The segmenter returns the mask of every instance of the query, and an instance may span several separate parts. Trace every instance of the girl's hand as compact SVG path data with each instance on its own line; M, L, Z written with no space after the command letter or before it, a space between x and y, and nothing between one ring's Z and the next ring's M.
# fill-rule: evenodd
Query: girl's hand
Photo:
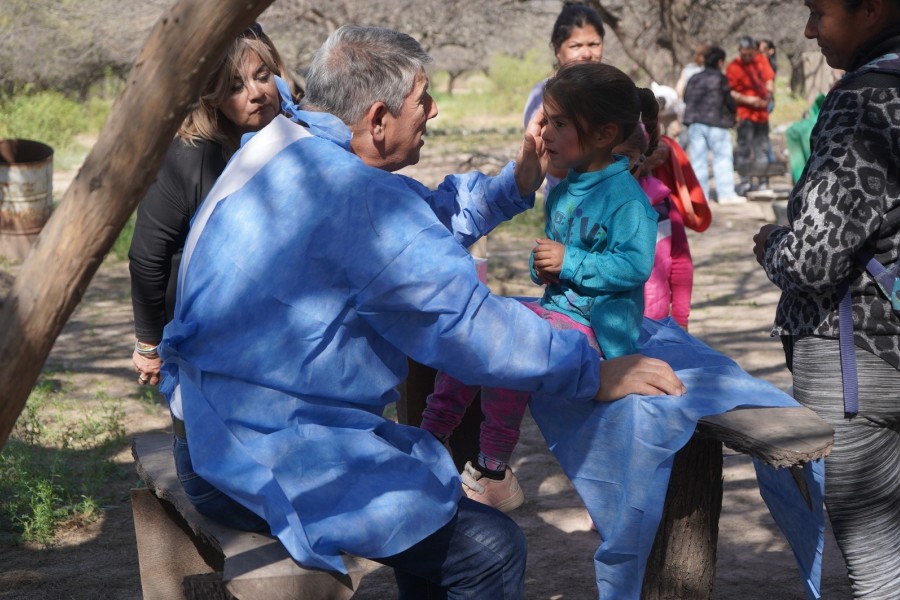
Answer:
M556 276L540 269L535 268L538 278L540 279L541 285L551 285L559 282L559 278Z
M565 246L558 242L543 238L536 240L536 245L533 251L533 263L538 274L543 279L547 276L553 276L554 282L558 281L558 277L562 269L565 255Z

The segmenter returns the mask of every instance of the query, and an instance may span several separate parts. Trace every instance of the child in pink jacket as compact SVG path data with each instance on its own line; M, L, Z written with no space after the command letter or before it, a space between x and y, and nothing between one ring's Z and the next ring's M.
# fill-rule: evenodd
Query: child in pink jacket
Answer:
M663 181L652 174L659 165L669 162L671 158L669 146L662 143L654 154L643 160L639 158L647 144L645 134L637 129L632 136L616 148L616 152L632 157L632 172L659 215L657 229L657 238L653 269L644 289L644 315L649 318L660 319L670 316L687 331L690 312L693 277L693 268L684 219L680 210L682 202L677 202L673 191Z

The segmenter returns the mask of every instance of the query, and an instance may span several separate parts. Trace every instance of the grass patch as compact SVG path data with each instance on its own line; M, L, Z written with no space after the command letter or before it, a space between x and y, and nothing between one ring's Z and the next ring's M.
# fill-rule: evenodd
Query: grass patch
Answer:
M545 53L531 50L522 59L500 54L493 56L488 73L479 72L470 74L459 83L457 90L452 95L445 93L443 83L447 74L439 73L434 74L431 92L438 104L439 114L429 129L454 131L509 130L521 131L523 127L523 111L527 96L533 85L545 78L549 71Z
M107 498L104 493L108 481L125 476L122 469L109 460L109 456L124 438L123 413L117 402L101 393L86 410L83 400L75 401L67 398L68 390L65 374L61 379L54 374L45 373L35 386L9 440L0 455L0 541L16 543L27 541L49 546L62 526L68 523L92 521Z
M497 227L495 231L505 233L519 237L526 237L530 239L535 239L545 237L545 224L542 193L538 193L534 208L517 215L512 219L502 223Z

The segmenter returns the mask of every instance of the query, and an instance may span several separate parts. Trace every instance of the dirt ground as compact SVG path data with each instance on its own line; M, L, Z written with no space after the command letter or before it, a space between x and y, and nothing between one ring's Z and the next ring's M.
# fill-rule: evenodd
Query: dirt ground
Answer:
M764 201L714 207L713 224L706 233L690 235L695 271L691 333L735 359L748 371L785 389L791 384L779 343L768 336L778 294L753 261L751 237L763 223L774 219L770 205ZM136 475L109 484L111 500L97 522L63 532L54 547L0 546L0 599L50 599L122 600L142 597L128 490L140 484ZM592 558L599 541L596 533L588 530L581 504L529 417L513 462L526 496L526 504L511 515L527 534L529 548L525 598L533 600L596 599ZM133 342L127 264L108 260L102 266L54 348L47 365L72 373L73 388L88 401L100 390L121 400L128 437L168 429L167 410L136 385L130 366L130 347ZM726 450L723 511L720 523L715 599L722 600L801 600L805 596L792 555L760 498L750 460ZM489 283L496 294L537 294L525 275L531 236L497 233L489 239ZM410 172L431 184L437 174L495 162L490 154L469 161L471 154L458 149L438 152L440 141L430 139L421 165ZM830 533L824 550L823 598L839 600L850 597L846 571ZM382 600L396 595L391 573L383 567L367 574L355 599ZM132 462L127 443L114 458L125 466ZM56 173L55 189L64 190L71 173ZM509 145L492 151L497 156L512 156Z

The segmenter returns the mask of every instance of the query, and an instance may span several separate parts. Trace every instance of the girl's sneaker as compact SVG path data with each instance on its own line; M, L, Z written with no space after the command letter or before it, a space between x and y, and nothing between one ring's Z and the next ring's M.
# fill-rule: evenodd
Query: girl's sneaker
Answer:
M516 477L509 466L505 470L504 478L500 480L494 480L486 477L469 462L467 462L461 475L464 493L470 498L476 501L493 507L504 512L509 512L524 504L524 495Z

